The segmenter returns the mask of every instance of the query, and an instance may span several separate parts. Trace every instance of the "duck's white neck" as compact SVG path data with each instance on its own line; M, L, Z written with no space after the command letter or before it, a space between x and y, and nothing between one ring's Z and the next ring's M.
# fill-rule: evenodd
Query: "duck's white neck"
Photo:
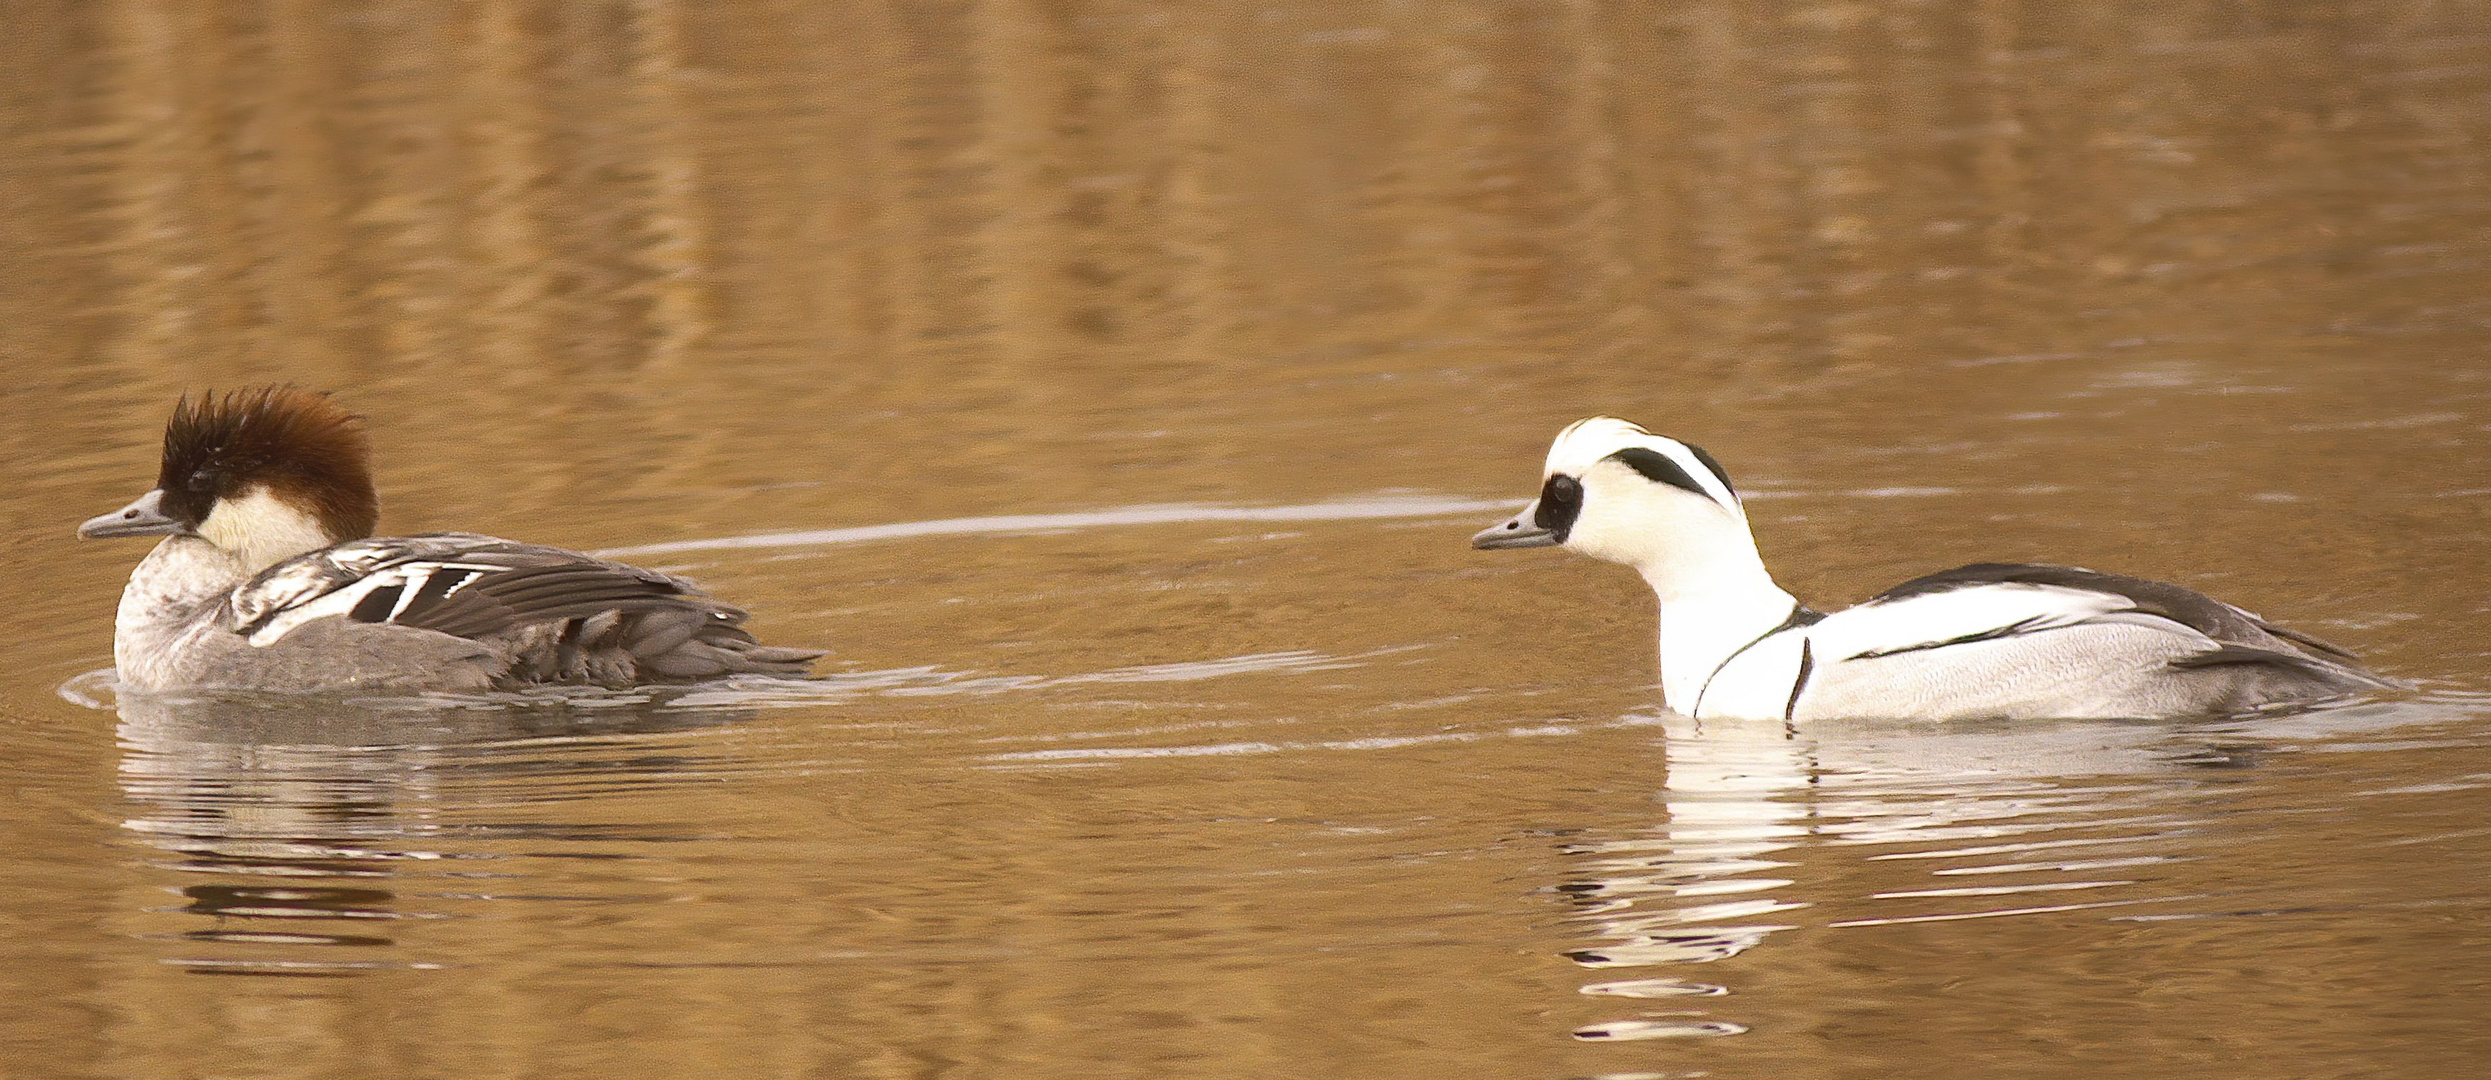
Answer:
M1707 680L1730 656L1787 620L1797 601L1773 581L1750 544L1745 549L1710 550L1697 566L1682 558L1639 568L1659 599L1659 654L1664 703L1672 710L1692 716Z

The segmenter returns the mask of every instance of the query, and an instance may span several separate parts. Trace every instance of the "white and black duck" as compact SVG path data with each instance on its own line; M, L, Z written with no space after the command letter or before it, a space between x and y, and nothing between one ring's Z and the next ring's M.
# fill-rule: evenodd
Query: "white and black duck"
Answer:
M2180 586L2065 566L1981 563L1913 579L1851 608L1822 615L1777 586L1760 559L1740 498L1720 465L1700 449L1611 417L1578 420L1560 433L1549 451L1540 496L1514 518L1474 535L1474 548L1558 546L1637 569L1659 599L1659 653L1664 704L1687 716L1804 720L1836 716L1939 719L2165 717L2232 714L2304 706L2394 685L2364 669L2350 652Z

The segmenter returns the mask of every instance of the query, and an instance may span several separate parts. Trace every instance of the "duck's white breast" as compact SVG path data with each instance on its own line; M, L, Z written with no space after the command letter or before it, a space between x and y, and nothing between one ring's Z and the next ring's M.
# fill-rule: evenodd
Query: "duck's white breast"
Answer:
M1692 709L1698 717L1722 717L1786 719L1803 664L1803 654L1813 653L1805 628L1771 635L1734 656L1712 675Z

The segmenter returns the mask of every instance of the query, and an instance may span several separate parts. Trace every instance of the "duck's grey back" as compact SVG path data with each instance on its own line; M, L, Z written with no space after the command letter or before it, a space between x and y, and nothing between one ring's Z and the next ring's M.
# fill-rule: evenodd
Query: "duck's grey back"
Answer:
M550 683L585 683L609 686L700 680L735 674L802 675L819 650L764 647L742 626L746 612L705 595L689 582L662 573L559 549L473 534L447 533L358 541L315 552L271 568L234 593L234 624L237 635L275 649L326 623L334 634L419 631L464 642L490 656L488 682L505 687Z

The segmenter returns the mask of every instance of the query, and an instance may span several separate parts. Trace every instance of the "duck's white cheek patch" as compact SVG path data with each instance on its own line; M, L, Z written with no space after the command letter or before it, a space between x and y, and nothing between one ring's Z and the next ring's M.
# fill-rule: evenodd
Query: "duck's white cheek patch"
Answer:
M239 557L253 572L289 557L329 546L332 542L313 515L274 495L266 487L254 487L237 497L218 500L198 529L200 535L216 546Z

